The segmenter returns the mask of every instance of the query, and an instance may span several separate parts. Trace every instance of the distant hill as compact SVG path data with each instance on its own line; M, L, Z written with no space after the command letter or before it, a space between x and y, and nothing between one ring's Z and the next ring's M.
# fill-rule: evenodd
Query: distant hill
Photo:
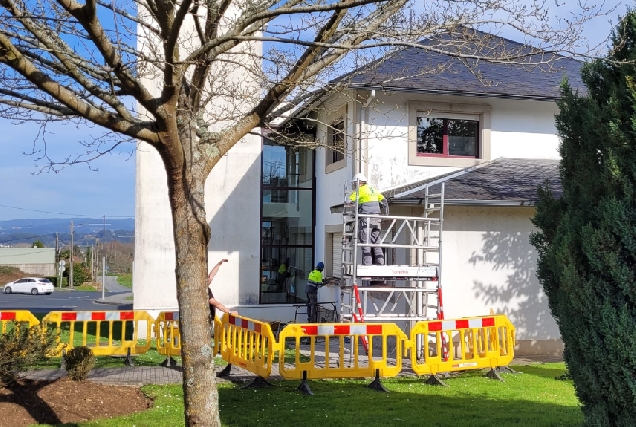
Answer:
M0 245L18 245L31 244L38 239L48 247L54 247L57 232L61 246L70 243L70 226L72 220L74 224L74 243L78 245L91 245L98 239L102 242L112 241L131 242L134 237L134 219L112 219L106 218L106 226L103 218L77 218L73 219L19 219L0 221Z

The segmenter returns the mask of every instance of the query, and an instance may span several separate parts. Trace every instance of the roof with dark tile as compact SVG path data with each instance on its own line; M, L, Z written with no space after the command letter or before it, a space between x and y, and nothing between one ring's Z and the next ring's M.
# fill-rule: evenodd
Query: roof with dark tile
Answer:
M425 187L429 185L429 193L436 193L440 191L441 182L445 182L445 203L452 204L533 205L537 200L537 187L548 180L556 198L560 197L562 193L559 171L559 161L543 159L522 159L500 158L495 160L448 174L413 183L383 192L384 196L391 202L418 204L424 196Z
M500 37L490 34L470 30L456 35L441 37L437 40L428 40L420 43L424 48L409 47L393 53L348 75L350 88L375 88L400 91L414 91L430 93L545 100L554 100L560 98L560 86L563 78L567 77L571 86L583 93L587 92L579 74L583 62L555 54L538 53L537 49ZM490 62L476 57L498 58L501 52L521 56L506 63L500 61ZM461 53L470 57L459 58L452 55Z

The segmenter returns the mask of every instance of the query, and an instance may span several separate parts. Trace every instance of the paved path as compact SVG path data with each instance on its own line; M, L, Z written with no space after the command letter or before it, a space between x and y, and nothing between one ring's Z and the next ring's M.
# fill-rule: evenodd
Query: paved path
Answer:
M136 367L107 368L96 368L91 371L88 380L104 384L139 386L147 384L180 384L182 380L182 367L144 366ZM23 377L33 380L55 380L66 375L65 370L40 370L28 371L22 374ZM520 365L526 365L530 363L555 362L563 361L561 357L549 355L539 355L516 358L512 360L511 366ZM256 375L233 365L231 376L216 379L220 382L233 381L251 381ZM410 369L410 360L405 359L403 369L399 376L412 376L416 374ZM275 380L282 380L276 363L272 368L272 373L268 379Z
M117 283L116 279L118 278L115 276L105 276L105 290L109 292L131 292L131 289L121 285ZM99 275L98 280L100 282L102 281L102 277L100 276Z
M174 367L152 366L130 367L127 366L118 368L99 368L93 369L89 375L88 380L102 384L121 385L139 386L149 384L181 384L182 380L182 368L179 366ZM24 372L21 376L31 380L39 380L52 381L66 376L66 371L62 369L54 370L36 370ZM237 367L233 367L231 376L226 378L218 378L217 382L238 381L251 381L256 375ZM276 374L271 375L268 379L282 379L276 369ZM221 369L217 368L217 372Z

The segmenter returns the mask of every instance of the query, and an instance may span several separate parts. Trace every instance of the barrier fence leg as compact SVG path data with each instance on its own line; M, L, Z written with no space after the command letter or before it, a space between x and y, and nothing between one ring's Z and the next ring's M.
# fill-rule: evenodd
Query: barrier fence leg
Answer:
M379 374L379 370L377 368L375 371L375 378L368 386L368 387L377 391L384 392L388 392L388 391L383 385L380 380Z
M170 367L177 366L177 363L175 359L170 356L168 356L161 364L161 366Z
M131 350L132 349L128 348L126 357L124 361L124 364L127 366L134 366L131 355Z
M307 380L307 375L306 371L303 371L303 378L301 382L301 383L297 389L299 391L306 395L314 395L309 386Z
M499 375L502 373L507 373L520 374L520 372L517 372L506 366L503 366L499 367L493 368L485 375L489 378L501 381L503 382L505 380Z
M249 388L260 388L273 387L273 384L269 383L266 379L261 376L256 376L250 383L240 388L244 389Z
M227 366L216 374L216 376L220 378L227 377L231 374L232 365L230 364L227 365Z
M441 379L440 374L436 374L434 375L430 375L428 379L424 382L429 385L430 385L447 387L448 385Z

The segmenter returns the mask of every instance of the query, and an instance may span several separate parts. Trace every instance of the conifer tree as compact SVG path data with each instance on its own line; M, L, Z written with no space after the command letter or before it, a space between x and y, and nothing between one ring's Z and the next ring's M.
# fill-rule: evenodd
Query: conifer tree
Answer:
M636 12L629 11L612 33L612 46L606 58L597 60L583 67L582 76L588 91L584 94L576 93L564 82L556 123L562 142L560 171L563 189L562 197L555 199L550 188L539 188L540 201L533 221L539 230L531 236L531 243L539 250L538 277L548 297L550 308L559 326L565 347L564 357L581 403L587 426L634 426L636 416L636 254Z

